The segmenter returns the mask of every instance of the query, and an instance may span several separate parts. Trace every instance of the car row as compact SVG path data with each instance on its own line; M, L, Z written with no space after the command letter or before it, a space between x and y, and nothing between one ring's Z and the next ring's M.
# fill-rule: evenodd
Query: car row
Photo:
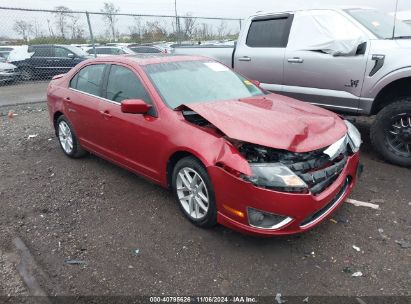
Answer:
M328 110L263 90L255 83L218 62L205 57L146 54L94 58L82 62L66 74L55 76L48 87L47 96L51 122L63 152L69 157L78 158L90 152L125 168L171 190L184 216L196 226L211 227L219 223L245 233L268 236L298 233L313 228L332 214L352 191L361 168L359 161L360 134L354 126Z

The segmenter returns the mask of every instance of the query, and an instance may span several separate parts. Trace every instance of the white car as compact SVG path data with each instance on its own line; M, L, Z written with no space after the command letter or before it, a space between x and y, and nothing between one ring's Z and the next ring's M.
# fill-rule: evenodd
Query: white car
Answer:
M0 83L11 82L13 82L17 80L20 75L20 73L18 69L15 65L9 63L1 62L0 63Z
M107 56L118 55L125 55L130 54L132 55L136 53L132 51L132 50L126 47L122 46L97 46L99 47L95 47L97 57ZM86 50L86 52L91 55L94 55L94 48L91 47Z

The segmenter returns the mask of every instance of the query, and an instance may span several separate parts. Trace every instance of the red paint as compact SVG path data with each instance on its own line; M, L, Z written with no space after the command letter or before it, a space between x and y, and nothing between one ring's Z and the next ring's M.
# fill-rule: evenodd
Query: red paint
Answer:
M199 104L192 104L188 106L215 125L217 129L197 126L186 121L180 111L171 110L166 106L150 81L141 68L142 65L162 62L194 60L205 60L200 57L177 56L140 58L123 56L121 57L102 57L83 62L63 76L52 80L48 88L48 104L51 120L58 113L63 113L71 123L82 146L89 151L166 187L168 186L167 173L167 165L173 154L182 151L193 155L199 159L207 169L215 190L217 202L219 223L247 233L267 235L289 234L303 231L312 227L301 229L298 225L305 217L319 209L330 201L338 191L347 175L353 178L349 193L355 182L358 154L351 157L339 179L320 195L283 193L257 188L239 178L238 173L251 174L248 163L232 144L224 138L224 134L232 138L271 147L299 152L323 148L335 142L345 134L346 128L342 120L336 115L328 111L285 97L273 94L263 97L237 101L224 101ZM126 102L123 106L70 89L69 84L72 77L83 67L96 62L123 65L133 70L143 83L153 102L150 112L135 100ZM223 208L223 204L246 214L246 206L293 217L295 220L279 231L266 231L250 227L245 218L241 218ZM221 168L225 166L230 169L234 176ZM143 113L147 114L132 114L124 112Z

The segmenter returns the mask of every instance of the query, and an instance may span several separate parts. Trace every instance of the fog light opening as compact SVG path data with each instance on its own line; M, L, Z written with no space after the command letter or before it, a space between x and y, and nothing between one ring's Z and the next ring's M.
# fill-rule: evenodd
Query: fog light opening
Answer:
M256 228L265 229L278 229L286 225L292 221L292 218L279 215L262 211L249 207L247 209L249 225Z

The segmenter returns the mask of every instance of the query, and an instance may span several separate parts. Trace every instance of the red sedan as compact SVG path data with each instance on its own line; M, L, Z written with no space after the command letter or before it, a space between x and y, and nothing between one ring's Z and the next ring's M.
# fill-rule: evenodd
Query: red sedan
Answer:
M361 139L358 131L351 123L328 111L296 100L264 91L254 82L246 79L220 63L201 57L148 55L144 56L108 57L93 59L83 62L66 74L54 77L48 88L48 105L51 119L63 151L68 157L77 158L91 152L172 190L183 213L191 222L200 227L211 227L218 223L246 233L261 235L277 235L298 233L310 229L325 219L342 204L354 186L359 165L359 150Z

